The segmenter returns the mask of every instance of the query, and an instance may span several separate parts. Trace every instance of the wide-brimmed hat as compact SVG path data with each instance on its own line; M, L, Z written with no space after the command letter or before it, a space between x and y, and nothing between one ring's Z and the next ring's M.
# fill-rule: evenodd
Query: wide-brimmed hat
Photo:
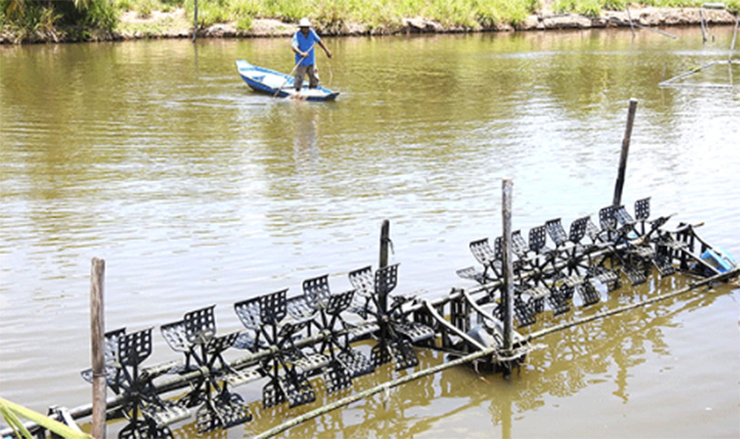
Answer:
M308 18L304 17L305 18L301 18L298 25L300 26L298 27L311 27L311 24Z

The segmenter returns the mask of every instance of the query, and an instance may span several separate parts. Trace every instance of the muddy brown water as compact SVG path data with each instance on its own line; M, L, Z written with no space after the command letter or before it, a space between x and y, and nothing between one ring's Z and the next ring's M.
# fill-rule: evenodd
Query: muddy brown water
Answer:
M90 401L90 387L78 375L89 363L89 271L92 256L106 259L106 327L155 328L154 352L147 365L177 358L160 337L158 326L181 318L188 311L215 303L219 332L239 329L232 303L286 287L296 295L303 279L329 273L333 291L348 288L347 272L377 261L381 220L390 219L394 262L401 262L398 292L437 297L467 283L455 276L455 269L474 264L467 242L500 234L501 179L514 179L513 227L525 230L558 216L567 225L581 215L592 214L611 202L629 98L639 98L623 200L630 206L636 199L651 196L654 215L678 213L669 225L704 222L701 236L739 257L740 95L736 89L658 89L659 81L727 56L733 29L714 27L708 44L702 44L700 29L672 29L677 41L651 32L607 31L326 39L336 58L317 57L323 84L342 92L335 103L313 103L276 100L251 92L236 74L235 58L287 72L292 68L288 40L144 41L125 43L0 47L0 396L43 412L52 404L74 407ZM551 335L509 381L460 366L295 427L282 437L736 437L740 435L739 388L738 286L725 285ZM295 409L261 410L259 384L238 388L255 413L255 421L211 437L247 437L336 399L321 392L316 403ZM677 276L604 295L604 304L557 318L545 313L531 330L682 287L688 279ZM689 81L727 84L740 78L738 66L708 69ZM400 375L385 368L354 383L358 391ZM423 367L446 361L442 354L418 350ZM181 438L195 435L192 420L174 430ZM113 436L121 422L108 426Z

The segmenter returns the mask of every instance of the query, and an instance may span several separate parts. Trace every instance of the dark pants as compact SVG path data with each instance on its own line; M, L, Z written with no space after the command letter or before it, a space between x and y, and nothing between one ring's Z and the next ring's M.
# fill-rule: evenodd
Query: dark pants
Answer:
M309 79L309 88L316 88L319 82L318 69L313 65L299 65L297 68L295 73L294 86L297 91L300 91L305 76L308 75Z

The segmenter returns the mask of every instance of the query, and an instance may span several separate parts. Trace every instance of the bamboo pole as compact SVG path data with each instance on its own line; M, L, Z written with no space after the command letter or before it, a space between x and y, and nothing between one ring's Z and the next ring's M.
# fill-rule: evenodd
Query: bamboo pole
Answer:
M92 403L93 407L92 418L92 436L96 439L104 439L106 435L106 379L104 354L105 348L104 297L104 287L105 261L94 257L91 262L91 291L90 295L91 317L92 385Z
M615 186L613 201L613 206L620 206L625 178L626 167L632 131L637 104L638 102L636 98L631 98L629 104L628 116L626 128L622 144L618 174L617 180Z
M703 43L706 43L707 39L705 25L705 23L702 9L701 8L699 9L700 19L701 29L702 33Z
M513 283L514 277L513 270L512 237L512 227L511 223L512 215L512 200L513 184L512 180L504 179L502 183L502 210L503 232L503 277L504 287L502 292L502 296L504 303L504 322L503 347L505 352L509 352L512 348L513 334Z

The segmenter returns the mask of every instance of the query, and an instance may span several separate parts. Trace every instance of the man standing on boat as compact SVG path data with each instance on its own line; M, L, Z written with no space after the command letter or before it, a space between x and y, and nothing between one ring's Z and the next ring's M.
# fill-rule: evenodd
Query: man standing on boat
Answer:
M313 89L318 86L319 81L317 68L315 66L314 46L317 44L323 49L328 58L332 58L332 53L323 43L316 33L311 27L310 21L304 17L299 22L299 31L294 34L292 44L292 49L295 54L296 70L294 83L295 91L300 92L304 77L308 74L309 80L309 88Z

